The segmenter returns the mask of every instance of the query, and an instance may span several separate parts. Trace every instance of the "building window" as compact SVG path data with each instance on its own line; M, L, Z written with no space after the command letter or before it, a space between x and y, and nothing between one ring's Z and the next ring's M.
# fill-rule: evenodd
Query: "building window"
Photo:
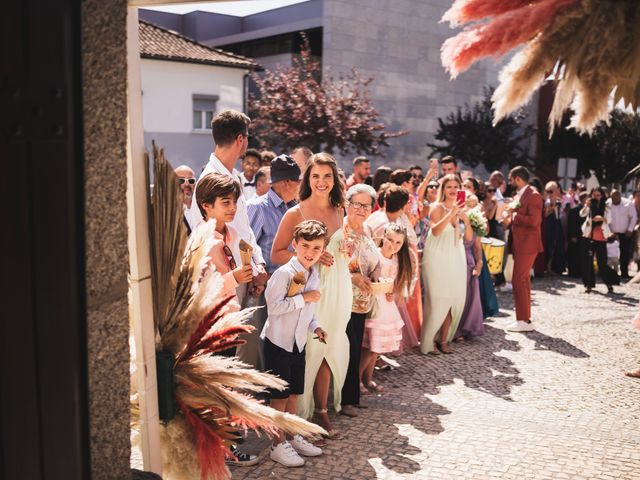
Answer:
M216 110L216 104L219 97L214 95L193 95L193 123L192 128L196 131L206 131L210 130L212 120Z

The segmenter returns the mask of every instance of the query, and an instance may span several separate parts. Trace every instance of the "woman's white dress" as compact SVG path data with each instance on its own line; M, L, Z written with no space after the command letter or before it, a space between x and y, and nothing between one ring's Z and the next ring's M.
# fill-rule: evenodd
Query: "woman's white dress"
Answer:
M449 222L444 230L436 237L430 229L423 251L423 261L422 269L425 288L424 299L424 321L422 330L421 351L425 353L433 350L436 337L449 311L453 314L448 334L447 341L451 340L456 332L464 309L466 297L467 264L463 239L459 237L459 233Z

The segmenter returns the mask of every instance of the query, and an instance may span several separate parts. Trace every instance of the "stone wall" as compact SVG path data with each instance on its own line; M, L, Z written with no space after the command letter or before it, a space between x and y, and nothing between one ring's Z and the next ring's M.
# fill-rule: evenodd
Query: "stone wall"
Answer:
M374 158L374 168L382 164L402 166L419 161L423 164L431 150L425 144L432 141L438 126L437 117L444 117L459 105L471 104L480 99L485 85L496 83L499 66L492 61L485 61L459 76L457 80L450 81L440 62L440 49L444 40L456 32L438 21L452 2L447 0L325 0L324 20L323 68L345 73L354 67L365 76L375 76L371 87L373 104L381 114L381 120L392 130L409 130L409 135L393 140L386 159ZM343 166L350 172L350 166L343 162Z
M130 478L129 349L128 343L129 331L127 289L127 276L129 268L127 241L126 169L126 149L127 141L126 26L127 2L123 0L105 2L97 0L85 0L82 4L83 101L85 166L85 231L89 378L91 459L91 476L93 480Z

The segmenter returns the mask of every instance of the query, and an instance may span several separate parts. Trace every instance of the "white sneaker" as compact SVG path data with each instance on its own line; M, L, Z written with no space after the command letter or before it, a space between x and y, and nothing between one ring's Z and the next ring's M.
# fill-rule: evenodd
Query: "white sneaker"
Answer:
M499 286L499 291L502 292L510 292L514 289L513 288L511 283L505 283L505 284L500 287Z
M532 323L518 320L511 323L506 326L506 331L519 332L525 332L534 331L535 329Z
M289 443L297 453L308 457L312 457L319 456L323 453L321 448L318 447L309 442L300 435L295 435Z
M305 461L293 448L289 442L285 441L276 446L272 446L270 452L270 459L287 467L300 467L304 465Z

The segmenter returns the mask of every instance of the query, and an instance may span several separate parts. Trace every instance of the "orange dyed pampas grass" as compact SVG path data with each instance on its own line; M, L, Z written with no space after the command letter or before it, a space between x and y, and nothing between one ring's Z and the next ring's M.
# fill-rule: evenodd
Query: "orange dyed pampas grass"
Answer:
M501 56L517 47L522 47L500 74L500 84L493 96L496 122L526 103L538 87L551 75L557 83L557 93L549 120L551 132L568 107L575 112L570 126L589 133L599 121L607 119L611 101L636 109L640 98L640 2L634 0L457 0L442 18L453 26L464 25L463 31L445 42L442 48L442 63L453 78L469 68L473 63L483 58Z

